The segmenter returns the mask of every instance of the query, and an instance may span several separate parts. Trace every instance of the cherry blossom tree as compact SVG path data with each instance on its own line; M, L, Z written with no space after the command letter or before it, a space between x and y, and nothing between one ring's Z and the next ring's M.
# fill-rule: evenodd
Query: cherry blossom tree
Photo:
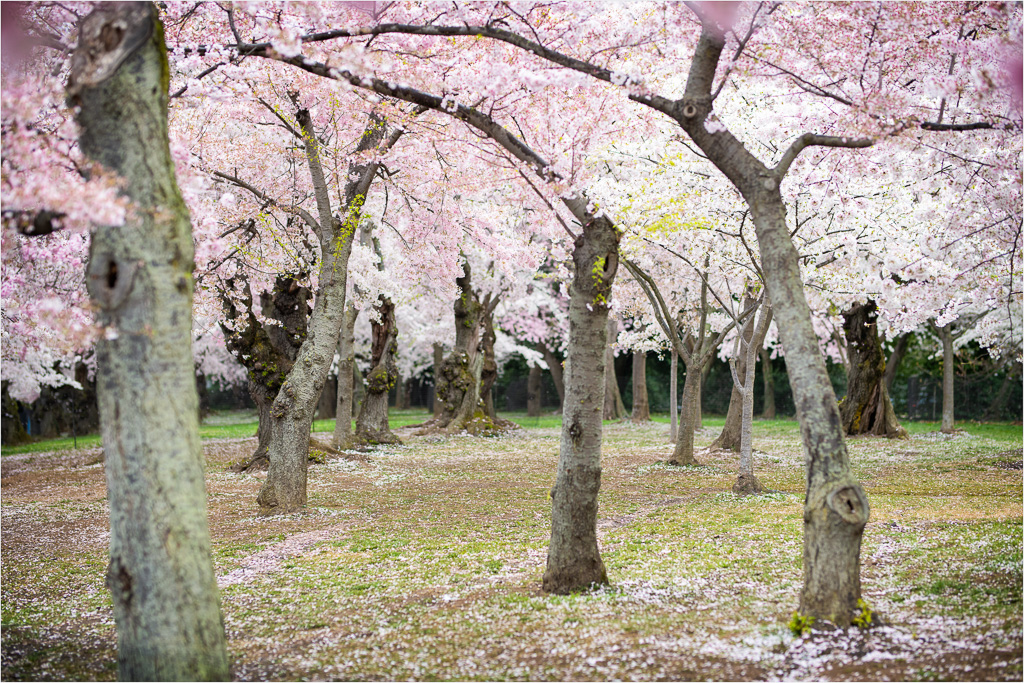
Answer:
M684 52L692 55L682 97L654 95L639 79L572 55L580 44L592 48L608 41L581 40L588 25L572 16L579 30L539 33L554 22L531 21L531 15L499 13L495 6L443 26L444 14L434 23L379 24L362 30L363 34L397 32L423 35L484 36L513 45L563 67L629 88L630 98L671 118L744 197L756 229L766 282L774 305L807 454L808 495L805 510L804 586L800 611L810 616L847 626L857 612L860 598L859 547L870 509L862 487L851 475L837 405L820 355L799 271L799 257L786 228L786 206L780 187L801 153L813 147L864 148L874 144L875 137L911 130L946 132L988 130L1016 123L1000 115L958 123L943 123L951 101L942 98L935 121L930 118L933 113L906 84L908 70L933 80L940 75L925 47L947 40L975 17L950 17L948 7L919 13L907 6L865 7L757 5L739 10L734 6L687 4L700 32L692 44L692 20L672 15ZM805 133L796 137L773 166L761 160L735 136L713 110L717 97L724 92L737 61L754 53L769 77L785 77L812 98L819 97L844 106L850 116L808 121L811 126L825 125L846 131L841 135ZM978 55L959 45L974 74L991 74ZM960 99L958 115L969 116L974 97ZM847 38L846 50L833 50L836 35ZM763 46L773 46L779 57L756 52ZM522 34L506 28L526 22ZM659 31L664 29L667 13L659 15ZM733 56L722 61L728 43Z

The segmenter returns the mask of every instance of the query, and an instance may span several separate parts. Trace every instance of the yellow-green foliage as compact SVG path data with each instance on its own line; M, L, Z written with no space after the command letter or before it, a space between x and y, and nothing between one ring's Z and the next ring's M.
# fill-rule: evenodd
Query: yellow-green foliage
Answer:
M800 637L809 635L816 620L814 616L806 616L802 615L798 612L794 612L787 626L794 635Z
M859 628L868 628L872 626L873 620L873 611L864 599L858 599L857 603L858 613L852 620L852 624Z

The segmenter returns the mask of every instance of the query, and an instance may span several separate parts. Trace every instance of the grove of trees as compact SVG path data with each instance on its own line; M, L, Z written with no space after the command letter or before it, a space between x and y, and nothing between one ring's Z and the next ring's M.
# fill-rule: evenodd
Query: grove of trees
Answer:
M622 417L614 353L633 352L632 420L649 420L644 366L653 354L672 357L673 465L694 466L705 374L716 357L727 361L734 387L719 447L737 450L737 494L761 492L751 458L755 370L760 359L768 413L772 359L783 358L805 450L806 487L801 615L847 628L861 613L860 547L871 504L850 468L845 439L852 436L907 438L893 405L893 376L913 339L942 361L942 431L954 431L954 365L958 349L969 349L1019 388L1021 360L1021 7L1015 4L538 2L100 3L5 3L3 21L3 382L5 414L55 388L95 382L112 513L109 587L114 597L122 678L218 679L227 675L224 642L206 526L195 378L245 386L260 413L259 446L244 466L269 468L252 514L293 514L306 507L310 430L328 377L337 377L335 449L397 441L388 424L388 394L413 377L431 377L437 412L420 433L494 434L513 427L497 414L492 389L506 360L518 358L530 367L531 412L538 412L541 371L549 370L561 406L562 434L551 496L551 532L543 590L565 594L609 583L597 536L603 418ZM355 348L367 349L364 397L354 400ZM837 402L828 363L845 369L847 394ZM686 373L677 397L677 359Z

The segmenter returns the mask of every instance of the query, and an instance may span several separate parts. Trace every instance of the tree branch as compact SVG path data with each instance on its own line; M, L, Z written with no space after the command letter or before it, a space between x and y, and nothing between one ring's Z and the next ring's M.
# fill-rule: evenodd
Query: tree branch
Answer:
M874 141L867 138L854 138L818 135L810 133L805 133L796 139L785 152L782 158L773 170L780 180L784 177L799 154L808 147L813 146L848 148L865 148L873 145Z

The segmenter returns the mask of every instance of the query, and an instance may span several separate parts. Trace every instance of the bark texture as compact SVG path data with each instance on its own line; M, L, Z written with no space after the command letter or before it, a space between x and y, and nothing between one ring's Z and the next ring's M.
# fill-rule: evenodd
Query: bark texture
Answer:
M123 680L224 680L230 676L217 587L210 556L203 463L198 427L198 406L191 348L193 243L189 215L176 182L167 131L168 69L163 29L154 6L145 2L99 7L82 21L68 88L69 101L76 106L82 153L125 179L122 190L137 207L123 227L97 226L90 249L87 282L99 323L109 332L97 342L97 385L110 509L110 562L107 574L118 638L118 676Z
M388 413L389 392L395 385L398 376L397 365L397 327L395 319L395 306L388 297L381 297L374 309L379 316L379 320L371 320L371 368L366 379L366 392L356 422L355 442L360 445L373 444L394 444L401 442L389 428Z
M609 322L608 309L612 286L618 265L619 233L607 218L589 216L577 208L574 214L589 219L574 244L573 261L575 269L570 291L569 324L569 349L565 375L565 399L557 476L552 492L552 532L543 584L544 591L565 594L607 582L607 574L598 548L596 528L601 472L602 419Z
M339 356L337 402L333 440L333 448L338 449L346 447L351 440L353 434L352 421L354 414L354 375L355 369L354 346L354 330L358 315L358 310L350 304L346 304L338 345L338 358Z
M631 419L635 422L641 422L650 421L650 411L646 378L646 352L634 352L632 360L632 388L633 402L631 414Z
M898 423L885 383L885 357L877 330L877 308L874 301L855 305L843 313L845 338L847 342L848 374L847 394L839 405L844 429L847 435L873 435L894 438L907 438L907 432Z
M484 359L480 346L482 327L482 307L472 286L472 270L467 260L463 268L463 274L456 281L460 294L454 305L456 339L454 348L441 364L437 379L436 397L441 403L441 413L436 422L437 427L454 433L467 428L475 413L480 407L480 385Z

